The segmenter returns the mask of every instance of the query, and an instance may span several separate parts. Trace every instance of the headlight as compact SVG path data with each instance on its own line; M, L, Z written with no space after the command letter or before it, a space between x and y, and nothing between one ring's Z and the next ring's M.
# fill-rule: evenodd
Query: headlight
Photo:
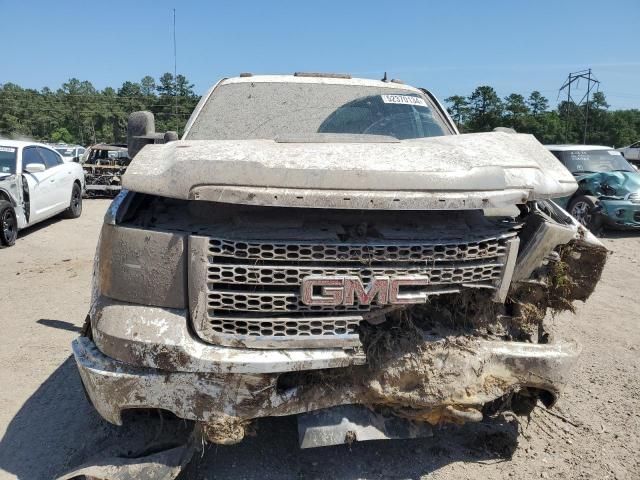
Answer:
M182 234L121 226L104 223L102 230L97 255L96 276L94 277L96 293L118 300L138 304L171 308L186 308L186 268L185 253L187 242L187 234Z

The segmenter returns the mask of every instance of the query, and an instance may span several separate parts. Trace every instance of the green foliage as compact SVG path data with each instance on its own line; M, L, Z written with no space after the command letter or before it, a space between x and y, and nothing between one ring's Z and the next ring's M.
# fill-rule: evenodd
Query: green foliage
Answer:
M461 131L466 132L476 132L489 131L498 126L510 127L521 133L531 133L544 144L563 143L582 143L585 135L584 126L584 119L587 114L586 105L578 106L574 103L560 102L556 110L549 110L549 102L539 91L533 91L526 100L522 95L513 93L501 100L491 86L479 86L468 96L456 95L445 99L449 112ZM589 120L585 143L621 147L640 140L640 109L610 111L604 92L596 92L590 100L588 115Z
M51 141L55 143L70 143L73 141L73 137L69 131L65 127L61 127L54 130L51 134Z
M502 121L504 109L504 105L493 88L489 86L481 86L476 88L468 98L470 107L469 118L465 127L465 131L474 132L490 131L504 123Z
M467 122L470 110L469 100L465 97L460 95L455 95L445 99L445 102L449 104L448 111L459 128L461 128Z
M199 98L193 90L193 86L184 75L165 73L157 80L147 75L138 82L125 81L118 89L107 87L100 92L90 82L72 78L55 91L46 87L40 90L25 89L13 83L0 84L0 136L19 138L26 137L42 141L77 143L85 145L100 142L125 142L127 118L132 111L149 110L155 114L157 131L177 130L180 134ZM462 132L475 132L490 131L499 126L510 127L521 133L531 133L543 143L582 143L584 135L584 118L587 113L585 106L578 107L573 103L561 102L555 110L549 110L549 101L536 90L526 98L514 92L501 100L493 88L487 85L476 88L469 96L455 95L445 99L449 112ZM640 140L640 109L610 111L604 92L596 92L590 101L587 143L620 147Z
M86 145L99 142L120 143L126 142L126 127L128 115L133 111L142 110L152 111L156 118L156 128L160 131L175 130L181 133L199 98L193 91L193 85L182 75L178 75L174 84L173 74L166 73L157 82L152 76L146 76L139 82L126 81L117 89L108 87L99 92L90 82L72 78L55 91L46 87L41 90L25 89L13 83L0 84L0 136L15 138L29 138L41 141L76 143Z

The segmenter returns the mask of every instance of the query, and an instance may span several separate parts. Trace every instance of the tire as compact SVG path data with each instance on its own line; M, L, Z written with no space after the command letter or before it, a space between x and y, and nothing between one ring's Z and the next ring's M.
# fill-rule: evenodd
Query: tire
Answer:
M64 217L72 219L80 217L82 212L82 203L83 199L82 190L80 186L76 183L74 183L71 196L70 205L68 209L64 213Z
M4 247L8 247L14 245L17 238L18 229L17 218L14 210L12 206L8 201L0 200L0 244Z
M569 212L577 221L590 230L597 233L602 228L602 222L597 213L597 208L595 199L593 197L581 195L575 198L570 202L568 210Z

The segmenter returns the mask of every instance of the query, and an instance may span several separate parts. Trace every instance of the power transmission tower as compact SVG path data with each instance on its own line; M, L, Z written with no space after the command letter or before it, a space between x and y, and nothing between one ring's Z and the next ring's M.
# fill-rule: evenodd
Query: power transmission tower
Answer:
M583 115L584 120L583 137L583 144L586 144L588 131L590 93L595 89L599 90L600 82L593 76L591 67L590 69L570 73L562 86L559 90L558 99L561 93L565 90L567 91L567 103L565 141L568 141L571 122L571 117L570 106L572 102L575 105L578 112L582 114L581 106L585 104L585 111ZM586 80L587 84L587 89L580 101L576 103L571 94L572 85L577 83L581 80Z

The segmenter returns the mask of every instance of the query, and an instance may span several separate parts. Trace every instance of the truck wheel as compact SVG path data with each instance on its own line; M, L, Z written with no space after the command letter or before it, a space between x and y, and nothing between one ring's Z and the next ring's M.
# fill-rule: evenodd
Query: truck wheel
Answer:
M601 228L601 222L597 217L595 200L592 197L581 195L572 200L569 206L569 213L580 223L591 231L595 232Z
M77 183L74 183L72 191L71 199L69 208L64 212L65 218L77 218L81 216L82 210L82 204L83 198L81 188Z
M0 244L5 247L14 245L17 238L18 227L16 214L11 204L7 201L2 200L0 203Z

